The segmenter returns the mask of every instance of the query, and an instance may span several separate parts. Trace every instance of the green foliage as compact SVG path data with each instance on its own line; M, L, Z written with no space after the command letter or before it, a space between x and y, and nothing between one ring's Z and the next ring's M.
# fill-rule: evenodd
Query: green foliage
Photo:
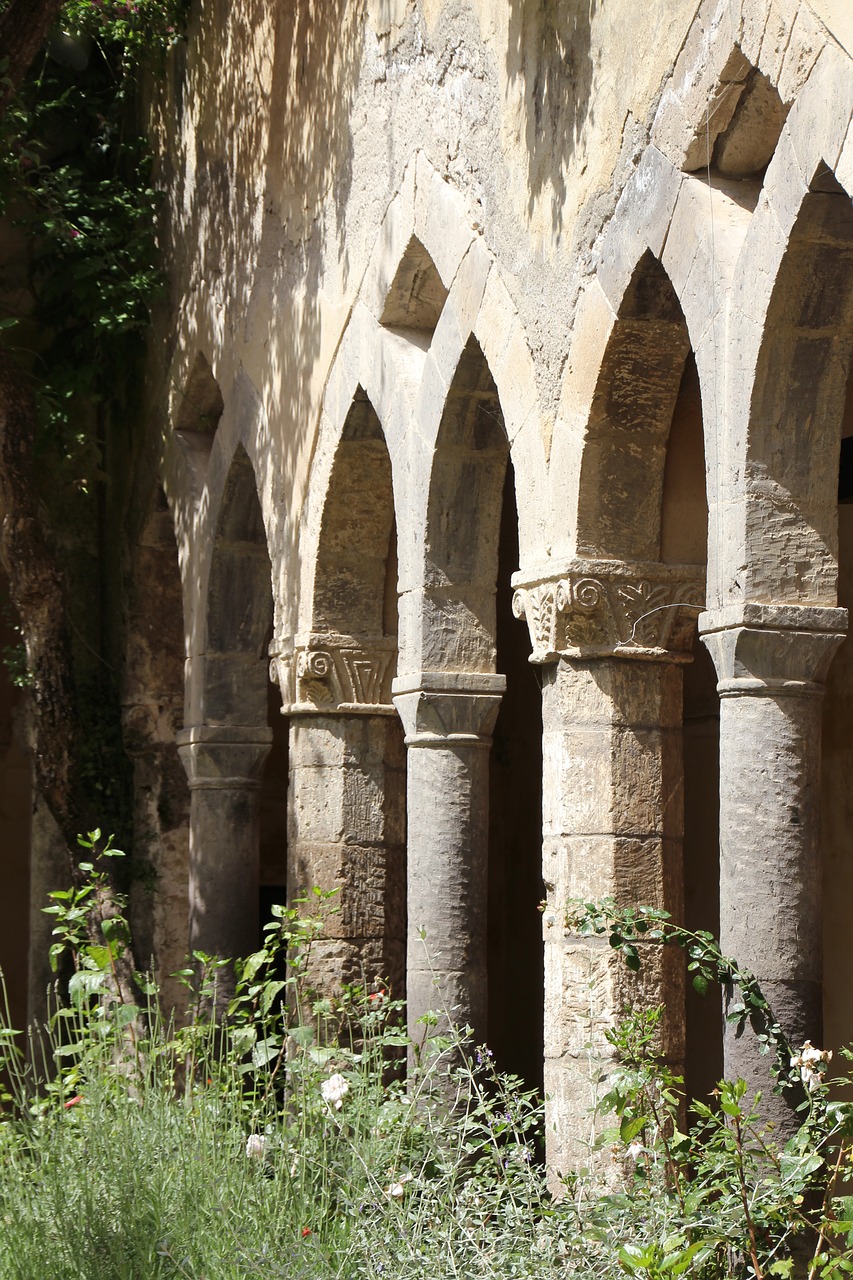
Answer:
M90 483L99 463L92 418L97 404L120 402L135 356L134 342L149 323L151 306L163 289L156 238L159 197L151 182L151 154L135 123L134 84L140 65L162 57L181 29L182 5L173 0L141 0L134 4L68 0L61 12L61 23L5 116L0 141L0 210L26 235L30 306L22 314L3 317L3 338L33 363L44 436L74 460L80 484Z
M123 901L112 896L107 918L102 859L121 855L96 832L85 839L85 882L53 897L54 960L71 957L74 971L43 1038L32 1035L26 1059L8 1022L0 1027L0 1057L11 1086L0 1120L0 1279L49 1275L52 1280L121 1280L138 1276L226 1280L238 1277L303 1277L308 1280L438 1280L450 1275L497 1280L521 1278L756 1280L838 1280L853 1273L853 1201L842 1185L853 1164L853 1105L832 1101L819 1051L799 1055L790 1070L811 1072L803 1126L781 1149L742 1082L721 1082L710 1101L695 1103L687 1126L682 1082L656 1055L661 1010L633 1013L608 1036L616 1057L598 1110L611 1120L597 1141L598 1177L578 1173L553 1198L539 1160L541 1105L514 1080L495 1073L488 1049L473 1047L463 1034L428 1038L420 1064L403 1080L398 1054L411 1046L401 1027L401 1005L382 990L345 989L338 999L317 999L308 988L311 949L335 900L317 890L295 908L278 908L261 948L236 966L198 953L182 972L191 994L189 1016L178 1025L162 1017L155 980L139 975L140 1003L121 992L114 970L130 943ZM626 943L668 926L651 912L611 915L604 904L585 904L590 928L604 926ZM712 939L699 958L712 978L739 969L716 955Z
M645 906L619 907L611 897L597 902L576 901L569 906L567 925L581 936L607 936L609 944L624 960L628 968L636 973L641 967L640 948L651 945L673 945L686 952L692 984L697 993L704 996L712 983L722 985L726 993L726 1018L741 1035L748 1025L756 1036L762 1052L773 1052L774 1059L771 1067L781 1087L799 1088L802 1082L796 1069L792 1069L792 1051L754 975L732 958L723 955L718 942L710 932L689 930L674 923L665 910Z

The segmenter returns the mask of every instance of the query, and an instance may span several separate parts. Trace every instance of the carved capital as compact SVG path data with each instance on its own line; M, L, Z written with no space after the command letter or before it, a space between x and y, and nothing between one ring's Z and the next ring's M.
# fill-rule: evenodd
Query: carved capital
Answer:
M506 685L505 676L486 673L420 672L393 681L394 704L403 722L406 746L444 747L468 746L489 748L491 735Z
M271 646L270 678L281 687L284 714L394 714L390 688L395 663L396 643L392 637L357 637L313 633L306 636L297 636L292 648L281 644Z
M830 662L847 633L847 610L839 608L745 603L702 614L699 620L700 633L716 667L720 697L755 696L822 696Z
M197 725L184 730L176 735L179 755L186 772L190 790L226 790L249 791L260 789L264 766L272 744L272 730L267 726L215 726Z
M563 656L579 658L614 656L652 660L686 661L692 644L696 618L704 606L704 573L695 566L574 560L565 565L562 571L538 574L515 573L514 616L527 620L533 650L530 661L536 663L552 662Z

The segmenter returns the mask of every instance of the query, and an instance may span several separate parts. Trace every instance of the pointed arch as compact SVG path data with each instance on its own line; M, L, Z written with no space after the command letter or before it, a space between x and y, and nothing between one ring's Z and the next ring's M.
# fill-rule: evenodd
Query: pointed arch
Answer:
M834 605L837 570L837 490L842 418L853 342L853 205L826 165L820 167L792 225L776 274L764 319L751 392L745 466L746 502L746 551L752 579L750 593L759 599ZM761 551L770 542L775 547L772 566Z
M340 436L326 494L317 549L311 631L372 636L393 635L396 631L396 572L393 585L389 585L389 557L394 558L395 525L391 462L380 423L366 392L358 386Z
M423 669L490 672L495 670L495 590L501 500L509 447L498 391L478 341L471 337L463 350L444 404L432 461L426 517L422 621Z
M268 645L272 630L273 612L271 566L254 469L244 446L239 444L234 453L222 493L215 525L206 600L202 722L209 725L265 725L267 720Z
M671 283L659 261L647 250L639 261L626 290L604 354L589 415L581 465L578 506L577 546L579 554L627 560L654 561L660 559L663 491L670 430L690 346L685 319Z

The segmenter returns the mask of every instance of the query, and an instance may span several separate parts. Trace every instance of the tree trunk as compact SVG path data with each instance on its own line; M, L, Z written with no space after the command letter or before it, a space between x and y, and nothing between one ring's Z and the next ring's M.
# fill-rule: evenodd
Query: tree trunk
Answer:
M26 648L28 669L31 673L36 783L71 850L82 824L72 776L74 726L76 722L70 646L65 610L63 576L47 539L38 508L33 462L36 419L34 397L27 377L8 352L0 351L0 554L9 579L11 599L17 612Z
M60 10L62 0L12 0L0 15L0 59L8 60L8 65L0 85L0 118L16 93L33 61L43 44Z

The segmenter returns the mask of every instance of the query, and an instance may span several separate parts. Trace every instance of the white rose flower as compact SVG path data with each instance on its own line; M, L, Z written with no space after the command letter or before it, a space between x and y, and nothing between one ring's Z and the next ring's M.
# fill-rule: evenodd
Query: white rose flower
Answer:
M255 1159L264 1159L266 1152L266 1139L264 1135L252 1134L247 1138L245 1152L247 1157Z
M388 1187L386 1194L391 1198L400 1199L405 1195L405 1185L413 1180L413 1176L410 1172L401 1175L399 1179Z
M321 1086L320 1092L325 1102L337 1110L341 1109L344 1098L349 1090L349 1084L343 1075L339 1073L333 1073Z
M832 1057L832 1051L825 1051L814 1047L808 1039L804 1044L800 1053L790 1059L790 1067L799 1069L801 1081L811 1093L822 1085L826 1067Z

